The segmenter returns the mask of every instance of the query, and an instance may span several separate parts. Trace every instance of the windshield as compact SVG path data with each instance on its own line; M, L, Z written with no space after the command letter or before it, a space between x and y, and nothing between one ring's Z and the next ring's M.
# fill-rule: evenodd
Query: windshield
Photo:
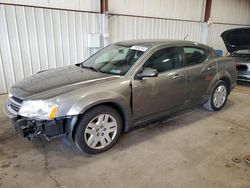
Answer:
M240 55L238 56L242 55L242 56L246 55L250 55L250 50L248 49L244 49L246 50L240 50L233 52L233 55Z
M125 75L128 71L135 63L148 48L140 46L123 46L115 44L112 44L98 52L85 61L80 65L84 68L89 68L98 72L117 75Z

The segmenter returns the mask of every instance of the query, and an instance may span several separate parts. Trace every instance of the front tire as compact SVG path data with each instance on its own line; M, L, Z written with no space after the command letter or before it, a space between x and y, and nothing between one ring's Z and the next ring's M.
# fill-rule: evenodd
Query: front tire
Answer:
M207 110L212 111L218 111L222 109L226 103L228 96L229 90L228 92L228 87L225 81L221 80L216 84L216 85L213 91L210 96L208 101L203 105Z
M85 152L89 154L97 154L105 151L111 148L117 141L122 131L122 123L121 118L118 112L114 109L108 106L102 105L103 106L98 106L91 109L84 114L77 125L77 128L75 134L75 143L80 150Z

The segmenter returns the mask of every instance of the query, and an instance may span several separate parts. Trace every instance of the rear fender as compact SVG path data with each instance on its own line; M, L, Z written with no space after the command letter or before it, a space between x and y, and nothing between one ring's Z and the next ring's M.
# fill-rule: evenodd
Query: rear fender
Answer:
M228 80L230 84L231 82L231 77L229 73L227 71L223 70L223 71L218 72L213 78L211 81L209 86L207 90L207 95L210 96L210 95L215 88L215 87L219 80ZM229 93L230 91L231 86L229 84Z

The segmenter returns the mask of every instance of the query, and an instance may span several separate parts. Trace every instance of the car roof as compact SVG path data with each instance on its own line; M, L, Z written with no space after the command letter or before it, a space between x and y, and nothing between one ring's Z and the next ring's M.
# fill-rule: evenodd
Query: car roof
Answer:
M210 46L200 43L191 41L181 40L162 39L161 39L144 39L140 40L129 40L117 42L116 44L124 46L132 46L137 45L147 47L152 47L162 45L169 45L167 44L174 45L197 45L201 47L207 48L211 48Z

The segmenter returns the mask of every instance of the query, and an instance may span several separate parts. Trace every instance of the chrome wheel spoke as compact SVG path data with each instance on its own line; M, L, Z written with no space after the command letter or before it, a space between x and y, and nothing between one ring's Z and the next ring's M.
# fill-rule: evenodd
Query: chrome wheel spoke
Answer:
M118 129L116 127L112 127L112 128L107 129L107 133L112 133L116 131Z
M218 92L221 92L222 88L222 86L219 86L218 88Z
M100 125L101 125L103 121L105 115L103 114L99 116L98 119L97 123L95 124Z
M86 131L85 132L91 135L96 135L96 131L92 129L88 129L90 128L86 129Z
M96 136L91 135L88 140L87 143L89 146L94 147L95 147L99 140L96 138L94 137Z
M89 123L89 126L87 126L95 130L97 129L97 124L93 122Z
M117 126L116 123L117 122L109 122L106 127L108 129L109 129L113 128Z
M96 147L97 143L98 145L99 139L95 139L95 140L92 144L91 146L94 147Z
M103 137L101 138L100 139L101 145L104 147L110 143L106 141L104 137Z
M109 135L110 134L106 134L104 137L104 138L109 144L112 140Z
M108 124L109 116L107 115L105 115L103 121L103 125L106 126Z

